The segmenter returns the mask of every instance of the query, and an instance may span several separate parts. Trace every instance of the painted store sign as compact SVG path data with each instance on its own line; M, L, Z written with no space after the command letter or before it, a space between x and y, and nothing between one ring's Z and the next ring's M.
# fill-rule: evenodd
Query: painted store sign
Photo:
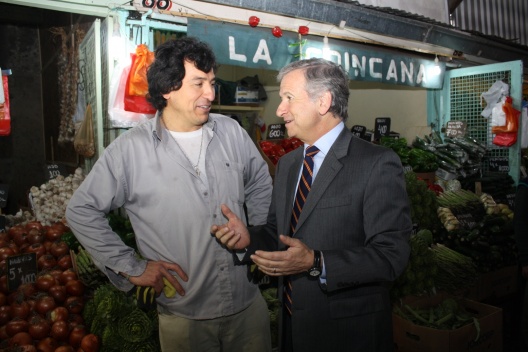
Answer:
M224 64L252 68L278 70L292 61L299 60L302 52L302 58L323 57L339 64L347 71L351 80L377 82L427 88L441 88L446 64L440 63L440 74L433 72L435 62L410 53L404 53L382 47L377 47L341 40L328 39L328 43L323 43L323 38L318 36L302 36L307 41L300 47L298 33L284 32L281 38L274 37L269 28L254 28L247 26L195 19L189 19L187 35L198 37L209 44L213 49L220 64Z

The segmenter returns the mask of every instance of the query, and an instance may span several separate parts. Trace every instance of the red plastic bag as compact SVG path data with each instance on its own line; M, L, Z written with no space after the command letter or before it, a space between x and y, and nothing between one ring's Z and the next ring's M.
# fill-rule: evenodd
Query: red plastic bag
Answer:
M8 81L8 77L1 74L0 70L0 77L2 77L2 82L4 97L4 103L0 105L0 136L6 136L10 135L11 129L10 107L9 96Z
M144 95L134 95L130 94L130 90L132 73L132 68L127 78L124 97L124 109L127 111L146 114L156 114L156 109L149 103ZM131 54L132 60L132 67L134 66L135 58L137 57L136 54Z
M507 147L509 147L515 144L517 140L517 132L500 132L495 135L495 136L493 140L493 144L500 146Z

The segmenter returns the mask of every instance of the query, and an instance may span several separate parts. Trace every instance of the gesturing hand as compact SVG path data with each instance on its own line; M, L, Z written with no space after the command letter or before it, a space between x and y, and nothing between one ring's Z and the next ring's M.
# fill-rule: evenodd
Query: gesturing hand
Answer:
M246 248L250 242L249 233L243 222L231 210L227 205L223 204L221 206L222 213L228 220L227 224L217 225L213 225L211 228L211 233L227 248L231 250L241 250Z

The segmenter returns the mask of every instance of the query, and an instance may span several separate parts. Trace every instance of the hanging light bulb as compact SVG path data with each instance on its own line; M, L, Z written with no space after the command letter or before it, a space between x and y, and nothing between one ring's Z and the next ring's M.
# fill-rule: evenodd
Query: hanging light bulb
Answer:
M432 74L436 76L437 76L441 74L441 68L440 68L438 56L435 56L434 65L433 69L432 70Z
M324 36L323 41L323 58L327 60L330 60L330 49L328 41L328 37L326 36Z

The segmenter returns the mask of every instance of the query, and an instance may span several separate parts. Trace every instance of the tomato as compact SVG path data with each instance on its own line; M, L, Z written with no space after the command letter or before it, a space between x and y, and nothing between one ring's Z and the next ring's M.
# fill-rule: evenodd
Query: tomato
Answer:
M57 341L53 338L49 336L39 341L36 347L38 352L54 352L59 346Z
M59 268L55 268L47 272L54 277L57 283L61 283L60 280L60 275L62 274L63 270Z
M50 323L45 319L40 316L36 315L30 319L28 331L32 338L36 340L41 340L48 336L51 329Z
M53 242L50 249L50 253L56 257L56 258L60 258L64 255L69 254L69 248L67 243L63 241L57 241Z
M68 229L64 224L60 223L56 223L52 225L46 230L45 235L46 239L53 242L56 241L60 240L62 236Z
M27 299L34 296L35 295L37 290L35 284L33 283L29 283L25 284L21 284L16 291L22 294L23 298Z
M35 253L37 258L37 260L41 257L47 253L46 249L43 243L32 243L34 244L30 244L25 250L26 253Z
M84 336L81 341L81 345L80 346L83 351L88 352L95 352L99 351L100 343L98 336L92 333L91 333Z
M51 327L50 336L54 338L58 341L64 341L68 339L70 331L69 330L69 326L67 322L63 320L58 320L53 323Z
M84 294L85 288L84 284L79 280L69 280L65 285L67 293L72 296L81 296Z
M48 292L48 291L51 287L56 285L57 283L55 279L52 275L48 273L44 273L37 276L35 283L36 288L40 291L44 292Z
M78 314L82 313L82 311L84 307L84 300L82 296L71 296L67 297L63 305L63 306L67 308L70 313Z
M16 234L26 232L25 228L21 225L16 225L9 228L8 233L10 239L12 239L14 238Z
M0 292L0 307L4 306L5 304L6 306L7 301L7 297L5 293Z
M57 263L58 266L63 270L65 270L69 268L72 268L72 259L69 253L64 255L58 258Z
M78 313L70 313L68 316L68 322L71 328L76 327L74 326L83 325L84 327L85 322L83 317L82 314Z
M54 256L50 254L44 254L44 255L40 257L37 261L38 268L41 270L46 270L51 269L56 266L57 262Z
M3 324L0 328L0 341L6 341L8 340L10 336L7 334L6 330L6 326L4 325Z
M25 230L29 232L31 229L35 229L39 231L39 232L43 229L43 225L38 221L29 221L25 226Z
M29 327L29 323L27 320L18 318L14 318L6 324L6 331L9 336L13 336L20 332L27 332Z
M8 344L9 347L25 346L33 344L33 340L29 334L30 333L24 332L19 332L9 339Z
M23 244L28 243L29 243L29 240L27 232L20 232L22 233L18 233L14 236L13 241L18 247L21 247Z
M0 326L2 326L6 324L7 322L11 320L11 309L10 305L3 305L1 306L0 307Z
M0 260L4 260L8 257L16 254L16 252L13 248L9 247L3 247L1 248L0 249Z
M63 346L59 346L54 352L75 352L75 351L72 346L66 345L61 345Z
M45 239L45 237L43 233L41 231L34 228L28 231L28 240L30 244L39 243L43 243Z
M72 329L70 333L68 341L71 346L75 348L79 347L83 338L87 333L85 326L81 325L77 325L72 328Z
M55 321L62 320L67 321L69 316L69 314L68 310L64 307L62 306L58 306L51 311L49 317L52 322L57 322Z
M15 300L15 301L11 303L11 315L12 319L18 318L21 319L25 319L28 317L30 310L30 306L28 302L24 301Z
M56 303L52 297L48 295L45 295L38 297L35 303L34 310L44 316L46 316L48 312L52 311L56 306Z
M51 287L50 287L48 291L48 294L54 299L56 303L61 303L65 301L68 295L66 289L67 288L63 285L55 285ZM61 307L62 308L66 309L67 308Z
M69 281L78 279L78 277L76 273L73 269L70 268L63 271L59 278L60 282L64 285Z

